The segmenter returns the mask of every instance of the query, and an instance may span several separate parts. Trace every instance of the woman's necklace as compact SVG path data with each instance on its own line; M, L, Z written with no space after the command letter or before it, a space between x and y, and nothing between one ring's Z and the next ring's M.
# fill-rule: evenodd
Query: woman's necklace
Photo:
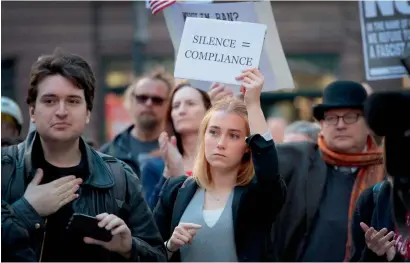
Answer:
M217 196L213 194L208 191L206 191L210 197L213 197L211 198L218 202L220 202L222 198L219 196Z
M208 192L209 196L211 197L218 202L220 201L220 198L213 195Z

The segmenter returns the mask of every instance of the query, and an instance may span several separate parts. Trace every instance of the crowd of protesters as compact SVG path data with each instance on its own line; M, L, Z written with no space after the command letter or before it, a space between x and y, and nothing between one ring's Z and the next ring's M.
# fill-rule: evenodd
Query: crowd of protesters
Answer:
M230 87L216 83L206 92L185 81L177 81L161 67L139 77L126 90L124 98L125 106L131 115L132 125L97 150L95 144L82 137L91 116L96 83L93 71L82 57L58 50L54 54L41 56L32 66L27 97L30 119L35 127L25 137L20 133L24 123L20 107L12 99L1 97L2 131L2 261L9 261L213 261L223 262L254 261L332 262L341 261L410 261L409 227L410 223L410 186L408 182L410 153L410 95L403 92L371 93L362 84L347 80L338 80L328 85L324 90L322 103L312 107L316 122L300 121L289 123L282 118L265 118L259 101L265 80L259 69L246 69L237 76L242 91L236 95ZM70 228L73 219L78 213L95 219L95 228ZM104 229L110 237L105 241L98 238L99 229ZM383 145L377 144L374 135L383 136Z

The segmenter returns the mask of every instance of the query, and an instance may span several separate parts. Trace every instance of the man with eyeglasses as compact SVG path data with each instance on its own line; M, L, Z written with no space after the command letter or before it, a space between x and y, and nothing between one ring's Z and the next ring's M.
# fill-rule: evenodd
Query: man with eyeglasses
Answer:
M113 141L103 145L100 151L104 153L115 157L127 163L139 175L141 162L145 160L151 153L159 148L158 141L159 134L166 128L166 115L168 99L174 85L174 78L162 68L157 68L152 71L144 75L128 87L124 97L124 104L129 112L133 124L128 128L116 136Z
M272 236L274 240L273 247L277 261L324 262L341 262L348 258L351 245L350 223L357 200L363 190L381 181L384 176L382 153L373 139L363 117L363 105L367 98L367 92L361 84L351 81L335 81L325 88L323 96L323 103L313 107L313 115L320 123L321 129L317 142L308 142L286 143L277 146L278 150L280 172L286 181L288 189L287 194L287 200L275 224Z

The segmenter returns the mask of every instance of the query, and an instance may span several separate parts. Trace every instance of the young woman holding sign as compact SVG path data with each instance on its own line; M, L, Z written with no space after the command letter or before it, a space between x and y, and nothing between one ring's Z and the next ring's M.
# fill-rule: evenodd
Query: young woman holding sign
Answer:
M268 254L271 227L285 200L286 187L278 171L277 153L260 106L260 94L264 82L262 74L255 68L244 71L238 78L242 83L241 89L244 94L244 102L232 99L217 103L204 117L199 130L199 146L192 177L181 176L168 179L164 186L158 203L154 211L154 216L163 238L171 261L221 261L226 262L249 261L271 261Z

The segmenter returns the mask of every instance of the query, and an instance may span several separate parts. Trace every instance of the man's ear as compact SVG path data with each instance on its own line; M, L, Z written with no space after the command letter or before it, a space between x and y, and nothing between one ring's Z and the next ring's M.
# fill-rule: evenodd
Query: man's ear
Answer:
M86 123L87 124L89 124L91 116L91 112L88 110L87 109Z
M35 107L33 105L29 105L29 114L31 122L35 123Z

